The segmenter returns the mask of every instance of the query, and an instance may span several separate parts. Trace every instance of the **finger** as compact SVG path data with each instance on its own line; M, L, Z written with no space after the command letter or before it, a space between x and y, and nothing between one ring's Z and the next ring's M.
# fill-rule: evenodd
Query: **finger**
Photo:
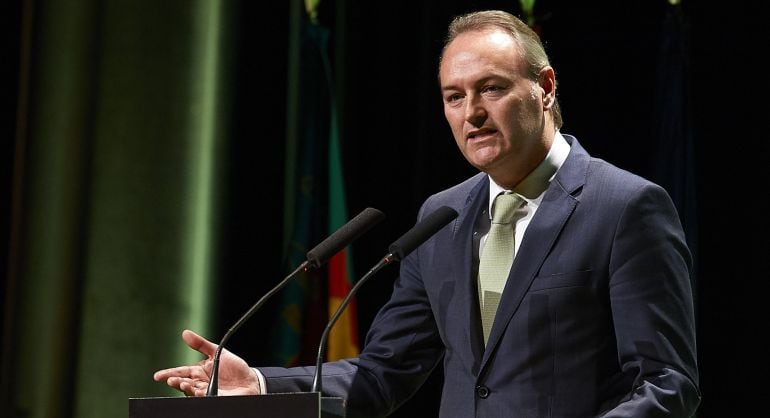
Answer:
M166 381L167 385L173 388L180 390L182 390L182 386L183 382L185 382L189 381L189 379L178 377L169 377Z
M172 377L192 377L193 373L190 366L180 366L177 367L159 370L154 373L153 378L155 381L159 381L166 380Z
M188 346L193 349L201 353L210 357L213 357L216 351L217 345L211 342L194 332L190 330L184 330L182 334L183 339Z
M205 396L207 393L208 383L204 382L187 379L182 379L176 382L176 388L184 393L188 396Z
M178 384L177 388L188 396L194 396L195 394L195 388L193 384L188 380L183 380L178 383Z
M200 397L202 397L207 396L208 392L207 390L208 386L207 385L203 387L196 387L193 391L193 396Z

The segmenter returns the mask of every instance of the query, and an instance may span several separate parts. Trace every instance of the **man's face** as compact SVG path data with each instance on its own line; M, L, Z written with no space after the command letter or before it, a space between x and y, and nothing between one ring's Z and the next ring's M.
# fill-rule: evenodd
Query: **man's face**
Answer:
M439 70L439 75L445 115L457 144L465 158L475 167L490 174L500 184L511 189L542 160L550 147L553 131L551 119L545 117L543 99L546 94L541 85L528 76L527 65L521 54L519 45L509 34L496 29L465 32L456 37L446 48Z

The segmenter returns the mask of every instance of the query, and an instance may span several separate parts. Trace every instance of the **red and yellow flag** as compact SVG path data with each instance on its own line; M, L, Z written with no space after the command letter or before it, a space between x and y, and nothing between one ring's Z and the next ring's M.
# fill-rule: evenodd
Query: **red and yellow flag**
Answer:
M329 228L331 234L347 222L346 201L339 145L336 105L332 98L329 144ZM359 352L357 313L355 300L351 300L330 332L327 348L327 360L333 360L358 356ZM329 261L328 272L328 314L330 319L352 288L352 260L350 246L336 255Z

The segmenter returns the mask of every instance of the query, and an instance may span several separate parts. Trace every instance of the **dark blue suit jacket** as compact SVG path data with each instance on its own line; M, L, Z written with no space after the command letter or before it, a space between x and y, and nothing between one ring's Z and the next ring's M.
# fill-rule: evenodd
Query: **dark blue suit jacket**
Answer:
M574 137L564 135L571 146L570 154L546 191L541 205L530 223L515 258L486 350L482 341L473 257L473 236L477 221L488 206L488 179L484 172L427 199L420 210L419 219L445 204L455 209L460 216L402 261L392 297L375 318L360 357L324 365L324 387L326 394L348 398L349 416L383 416L395 409L416 391L434 367L443 361L444 379L440 416L445 418L492 417L508 418L539 417L690 417L700 402L696 361L694 310L690 278L691 258L676 211L667 193L661 187L601 160L590 157ZM309 390L313 367L287 369L261 368L271 393Z

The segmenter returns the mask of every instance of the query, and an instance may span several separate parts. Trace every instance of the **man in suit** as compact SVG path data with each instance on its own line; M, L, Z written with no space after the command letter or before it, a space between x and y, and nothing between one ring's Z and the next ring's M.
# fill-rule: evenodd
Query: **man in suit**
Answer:
M454 208L460 215L402 261L392 297L375 318L360 357L324 364L323 385L325 394L348 398L348 416L386 416L412 395L439 363L443 365L444 381L440 417L692 417L700 401L696 360L694 312L690 276L692 261L676 211L667 193L659 186L589 155L574 137L560 132L562 121L556 98L556 77L537 35L518 19L506 12L486 11L456 17L451 24L439 67L439 79L446 117L461 153L482 173L428 198L420 209L419 219L443 205ZM226 350L220 366L220 394L308 391L315 368L251 368L241 359ZM216 345L187 330L182 335L188 345L210 357L197 364L158 371L154 377L190 395L204 395ZM492 222L508 232L502 244L514 253L490 265L486 258L501 244L492 238ZM508 223L497 221L494 212L503 211L501 193L515 196ZM502 271L502 281L487 281L495 271Z

